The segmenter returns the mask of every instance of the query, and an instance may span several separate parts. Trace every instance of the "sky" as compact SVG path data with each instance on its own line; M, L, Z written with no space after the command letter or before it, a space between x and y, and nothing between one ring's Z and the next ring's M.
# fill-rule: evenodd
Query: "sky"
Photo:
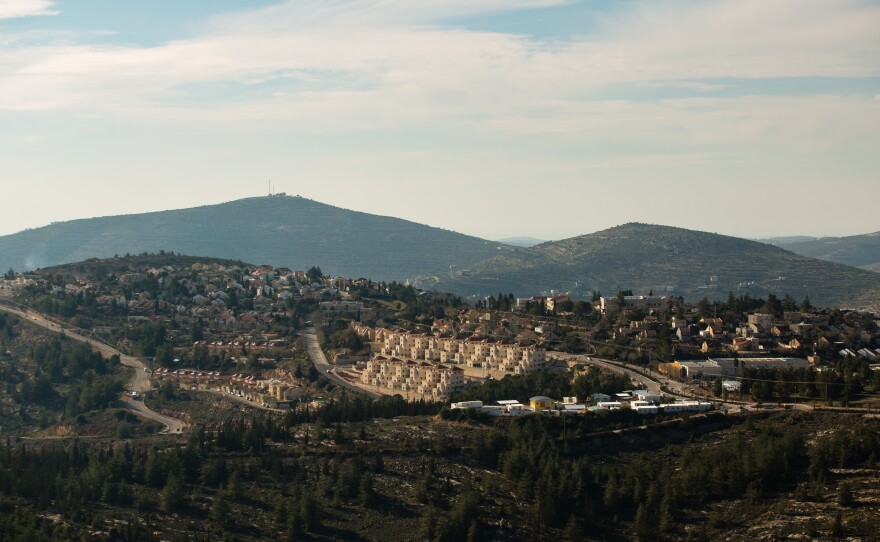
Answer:
M677 226L750 238L791 235L837 236L879 231L880 223L880 2L863 0L590 0L0 0L0 236L62 220L199 206L267 194L270 188L350 209L397 217L491 239L519 236L558 240L634 221Z

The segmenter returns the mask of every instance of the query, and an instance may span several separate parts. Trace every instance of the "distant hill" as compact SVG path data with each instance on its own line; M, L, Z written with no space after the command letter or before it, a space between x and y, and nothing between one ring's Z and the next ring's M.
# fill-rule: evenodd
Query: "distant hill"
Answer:
M647 294L651 290L659 294L684 296L688 300L727 297L729 290L738 294L765 295L770 292L780 296L790 294L799 300L808 295L814 303L825 305L874 306L880 297L880 275L842 265L804 257L767 244L731 237L671 227L640 224L628 224L595 233L505 253L454 273L431 284L427 282L421 285L468 295L486 295L509 291L521 296L551 292L569 292L585 299L595 290L611 296L620 289L631 289L636 293Z
M238 260L232 260L216 258L195 256L167 252L160 254L142 254L125 257L93 258L83 261L66 263L38 269L33 273L45 276L52 276L56 274L69 275L93 279L99 279L111 273L118 275L128 273L143 272L151 268L158 268L166 266L171 266L177 269L189 268L198 263L207 265L214 264L226 266L252 267L254 265Z
M866 270L875 272L880 273L880 263L874 263L876 264L872 264L861 266L861 268Z
M779 243L779 246L798 254L867 269L877 270L880 263L880 232L844 237L828 237L804 241Z
M385 280L403 279L449 272L451 266L468 266L512 248L502 244L394 218L346 210L299 197L269 196L187 209L69 221L0 237L0 269L29 270L92 258L163 250L301 269L317 264L325 273Z
M808 236L784 236L780 237L763 238L753 239L756 241L774 245L779 246L783 244L787 244L815 240L819 238Z
M545 240L525 236L523 237L513 237L501 239L498 240L499 243L503 243L507 245L522 247L532 247L539 244L546 242Z

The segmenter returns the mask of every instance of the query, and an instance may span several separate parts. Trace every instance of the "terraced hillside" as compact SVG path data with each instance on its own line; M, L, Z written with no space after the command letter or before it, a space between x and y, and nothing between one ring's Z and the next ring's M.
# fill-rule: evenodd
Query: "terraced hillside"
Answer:
M830 237L798 242L779 243L778 246L804 256L840 263L874 271L880 271L880 232L844 237Z
M729 291L736 293L791 295L800 300L805 296L823 305L874 306L880 297L880 275L843 265L804 257L769 245L737 238L677 228L633 223L586 235L506 253L455 273L426 286L467 295L485 295L511 291L521 296L558 291L588 298L594 290L611 295L622 288L646 295L650 291L692 299L726 297Z
M298 197L274 196L246 199L220 204L188 209L68 221L0 237L0 269L27 270L117 254L170 251L303 269L316 264L326 273L383 280L401 279L448 272L450 265L467 266L496 255L505 245L399 219L346 210Z

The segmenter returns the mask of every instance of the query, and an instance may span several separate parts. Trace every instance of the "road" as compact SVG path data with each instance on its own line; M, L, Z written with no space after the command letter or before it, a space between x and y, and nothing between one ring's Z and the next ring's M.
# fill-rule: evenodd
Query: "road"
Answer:
M335 374L332 370L334 366L329 364L323 351L321 348L314 328L306 328L301 334L305 341L308 352L312 362L320 373L335 383L357 392L367 395L374 398L379 398L383 395L354 385Z
M561 359L568 359L575 358L580 363L597 366L621 374L627 374L635 385L643 387L653 393L672 396L681 399L693 399L712 402L718 404L725 410L729 412L742 412L753 408L757 403L746 401L724 401L720 399L696 396L689 390L687 384L674 380L662 375L648 376L639 371L625 367L623 363L584 355L576 355L557 352L552 352ZM807 411L813 410L812 406L800 404L786 403L780 406ZM666 390L660 388L665 386Z
M123 354L114 348L102 342L84 336L49 319L44 315L28 309L26 311L0 304L0 311L18 316L33 324L61 334L73 340L89 344L92 348L108 358L114 355L118 355L122 365L133 369L133 375L128 385L129 391L138 392L140 399L135 399L127 395L122 395L120 399L125 403L125 407L141 417L157 422L165 426L163 433L177 434L183 432L187 425L181 420L160 414L148 408L143 401L144 394L152 389L148 372L142 362L134 357Z
M652 393L661 394L677 395L685 397L686 395L681 388L684 387L678 383L667 379L661 380L649 377L638 371L624 367L620 364L611 361L590 356L569 354L560 352L550 352L549 354L561 359L576 359L578 363L597 366L612 372L629 376L633 384L647 390ZM665 392L661 390L661 386L666 386L669 391Z

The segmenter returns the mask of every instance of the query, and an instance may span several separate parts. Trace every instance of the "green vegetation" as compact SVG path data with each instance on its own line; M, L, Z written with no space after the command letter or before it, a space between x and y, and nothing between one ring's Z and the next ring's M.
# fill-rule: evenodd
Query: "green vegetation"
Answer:
M625 286L640 295L658 287L673 286L672 294L694 301L708 294L718 299L729 291L765 296L769 293L781 296L787 293L798 299L808 296L819 305L871 306L879 302L880 276L870 272L796 255L773 246L737 238L677 228L639 224L626 224L612 229L503 254L456 272L432 285L436 289L483 296L502 290L524 295L552 290L570 292L577 297L588 298L593 291L614 292ZM709 283L712 276L718 276L718 282Z
M362 299L366 301L373 301L393 310L393 313L382 311L386 323L393 323L399 320L419 324L429 323L434 319L447 318L447 311L461 309L465 304L461 298L454 295L436 292L420 292L410 285L393 281L384 285L384 293L376 293L372 288L373 283L369 282L361 288L354 288L350 291L354 299Z
M501 244L398 219L345 210L302 198L277 196L246 199L198 208L64 222L0 237L0 269L13 268L23 270L127 253L155 252L162 249L185 253L236 259L302 269L320 263L325 273L349 276L365 276L384 280L401 279L447 272L450 264L469 265L495 255Z
M513 399L526 403L531 396L544 395L559 400L564 397L575 396L582 400L595 393L614 394L634 387L628 377L619 374L601 371L594 366L585 371L572 370L563 372L553 371L544 371L508 376L500 380L489 380L477 388L473 388L457 393L451 400L456 401L482 400L487 404L498 400Z
M871 370L867 361L845 358L836 359L821 371L806 369L747 369L742 372L742 393L750 396L755 400L761 402L788 402L794 400L802 400L822 402L829 405L836 404L847 406L861 398L867 392L876 393L880 388L880 373Z
M880 234L876 233L843 237L829 237L789 242L779 242L777 246L801 255L858 267L867 268L880 264Z
M77 540L88 530L96 540L153 540L188 540L207 535L245 541L278 538L284 540L580 540L585 532L593 539L628 540L732 539L742 539L765 512L773 526L762 527L763 533L779 537L793 531L827 539L835 531L869 537L874 525L858 518L877 510L865 508L862 493L870 479L842 477L838 469L874 469L880 449L880 426L851 417L782 414L760 418L730 418L719 414L670 423L663 429L593 436L590 418L560 419L537 415L486 423L471 421L449 423L417 415L438 408L432 404L413 405L398 399L343 399L323 408L280 416L241 417L198 429L185 440L122 445L94 442L0 444L0 536L12 540L30 533L34 540ZM782 525L773 503L782 498L841 511L824 524ZM58 513L61 519L48 525L39 518Z
M19 403L25 406L34 403L53 405L66 398L64 412L69 419L80 413L105 408L122 392L122 380L118 374L111 374L110 367L100 354L92 351L88 346L78 343L70 343L58 339L50 343L37 346L33 351L32 358L37 364L37 369L33 375L24 376L22 381L15 389L13 396Z
M19 318L0 314L0 376L4 384L0 392L0 403L8 420L3 424L8 432L36 425L46 427L52 423L82 421L81 415L106 409L113 405L122 391L126 376L116 357L106 360L87 345L71 341L50 332L24 324Z

